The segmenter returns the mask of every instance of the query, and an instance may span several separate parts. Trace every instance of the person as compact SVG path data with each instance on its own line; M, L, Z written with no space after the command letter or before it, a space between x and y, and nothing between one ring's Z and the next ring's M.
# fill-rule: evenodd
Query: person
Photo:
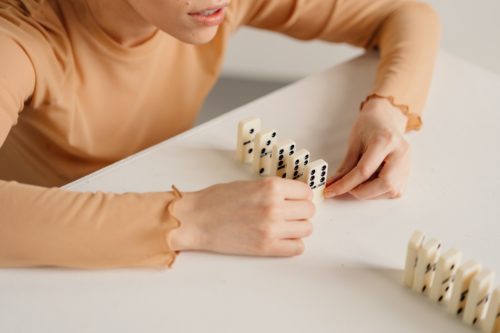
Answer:
M363 103L352 131L346 157L336 174L329 181L325 194L329 198L348 193L360 199L395 198L403 192L410 167L410 148L404 137L404 131L419 129L440 35L440 24L436 12L427 4L409 0L272 0L0 0L0 216L0 267L55 266L86 268L107 268L129 266L170 267L179 251L198 250L257 256L293 256L304 252L303 238L312 233L311 218L315 212L308 186L298 181L274 178L218 184L198 191L183 193L176 190L152 193L76 193L57 187L188 129L192 124L203 101L220 72L224 52L231 34L244 25L278 32L302 40L320 39L380 51L380 61L373 90Z

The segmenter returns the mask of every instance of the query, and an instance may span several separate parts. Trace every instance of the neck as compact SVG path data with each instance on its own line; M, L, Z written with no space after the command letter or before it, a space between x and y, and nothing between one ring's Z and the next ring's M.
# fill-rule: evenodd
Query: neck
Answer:
M89 8L97 23L113 40L126 47L132 47L140 44L152 37L157 30L157 28L148 22L134 10L127 0L82 0L86 1Z

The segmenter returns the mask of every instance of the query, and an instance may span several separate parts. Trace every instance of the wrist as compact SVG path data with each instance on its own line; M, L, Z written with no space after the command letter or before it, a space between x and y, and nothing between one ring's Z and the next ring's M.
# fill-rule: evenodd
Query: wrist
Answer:
M197 227L197 220L198 216L196 209L196 192L183 192L182 199L176 202L173 208L172 214L179 220L180 224L179 228L172 230L170 234L170 245L173 251L193 250L197 250L201 248L200 234L201 234Z
M390 101L384 98L373 98L365 102L360 112L360 116L365 117L374 118L384 126L387 126L395 129L402 134L404 134L406 130L408 121L408 117L402 112L402 110L390 103Z

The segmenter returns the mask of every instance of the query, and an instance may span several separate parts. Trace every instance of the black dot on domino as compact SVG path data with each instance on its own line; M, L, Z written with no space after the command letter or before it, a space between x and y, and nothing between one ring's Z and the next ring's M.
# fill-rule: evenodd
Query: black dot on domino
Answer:
M290 156L294 154L294 151L292 150L290 150L289 154Z
M312 180L309 184L310 187L313 187L314 186L314 182Z
M306 155L305 158L306 160L309 159L309 155Z
M272 135L273 138L275 138L277 134L275 133L277 132L273 132Z
M440 303L443 299L443 295L441 295L438 300Z
M261 150L261 154L265 154L266 150L267 149L263 148Z
M298 176L298 171L295 171L294 174L295 177Z
M478 317L474 318L473 323L474 326L477 322L478 318L476 318Z
M281 155L278 157L281 162L284 158L284 157L285 156Z
M325 180L325 177L322 177L320 181L322 184Z
M299 164L299 160L295 160L295 165L298 165Z
M323 178L326 174L326 172L324 171L321 173L321 176L323 176Z
M461 314L461 313L463 310L463 308L459 308L457 312L457 315Z
M291 145L290 148L291 152L292 151L295 149L295 145Z
M250 154L253 152L253 148L250 148L248 151L249 155Z
M268 146L271 144L271 140L269 140L266 142L266 146L267 144Z
M314 181L315 180L315 176L313 175L310 177L311 181Z
M279 166L283 166L284 163L281 159L278 164Z
M450 270L453 270L455 267L454 263L450 268Z
M282 176L282 178L286 178L286 174L285 172Z
M326 165L323 165L322 167L322 171L325 171L326 169Z
M304 161L304 165L307 165L309 161L307 159Z
M450 288L448 285L445 289L445 292L448 292Z
M317 171L313 169L311 172L311 173L313 176L316 172Z
M261 173L259 174L263 174L264 172L264 168L261 168L259 172Z
M295 171L298 171L299 167L297 164L294 168Z
M284 154L284 150L282 149L280 149L279 154L282 155Z
M253 134L255 131L252 127L249 131L250 134Z

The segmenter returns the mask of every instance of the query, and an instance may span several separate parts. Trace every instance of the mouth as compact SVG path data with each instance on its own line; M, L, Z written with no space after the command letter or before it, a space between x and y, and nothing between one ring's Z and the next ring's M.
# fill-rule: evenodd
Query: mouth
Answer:
M211 26L219 25L223 21L226 7L227 7L227 3L222 5L216 6L205 9L199 11L193 12L188 13L188 15L200 23L204 25Z

